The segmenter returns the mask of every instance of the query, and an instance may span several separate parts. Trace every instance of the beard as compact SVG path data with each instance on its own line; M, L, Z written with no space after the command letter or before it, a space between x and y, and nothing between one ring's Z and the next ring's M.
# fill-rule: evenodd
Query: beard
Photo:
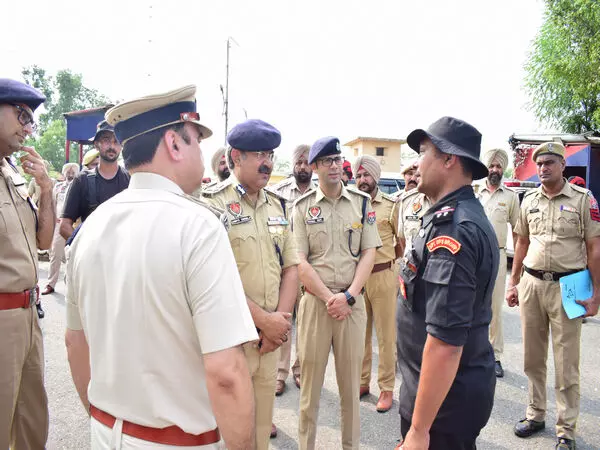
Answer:
M308 172L304 171L300 171L298 172L294 172L294 177L297 183L302 183L300 184L308 183L311 179L312 174Z
M222 170L219 170L217 174L221 182L222 181L223 181L230 177L230 171L227 167Z
M370 194L375 190L376 186L376 184L375 183L371 184L365 182L359 184L358 187L360 191Z
M117 161L119 156L117 151L111 148L110 148L105 151L100 153L100 157L103 161L111 163ZM107 154L111 151L114 152L115 156L109 156L109 154Z
M494 172L495 173L490 173L488 176L488 180L490 184L494 186L498 186L499 185L502 178L502 176L501 175Z

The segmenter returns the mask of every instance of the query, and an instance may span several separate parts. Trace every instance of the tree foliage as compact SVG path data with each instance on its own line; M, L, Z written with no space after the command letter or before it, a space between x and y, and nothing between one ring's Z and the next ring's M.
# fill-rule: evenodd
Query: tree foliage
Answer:
M37 135L29 139L27 144L35 147L42 157L50 162L55 169L60 170L65 161L64 151L66 136L66 124L62 114L71 111L99 107L110 103L107 97L97 91L84 85L82 75L73 73L69 70L59 70L54 77L49 75L44 68L34 65L22 69L22 75L25 82L37 88L43 92L47 99L43 106L44 111L39 118L39 131ZM76 152L72 152L70 160L76 161Z
M543 24L533 43L533 47L526 65L526 88L531 99L530 106L538 119L569 133L583 133L600 129L600 3L596 0L546 0L546 10Z

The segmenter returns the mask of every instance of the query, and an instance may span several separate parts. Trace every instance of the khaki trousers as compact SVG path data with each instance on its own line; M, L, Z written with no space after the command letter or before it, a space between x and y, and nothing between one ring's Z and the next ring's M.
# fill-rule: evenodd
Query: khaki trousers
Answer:
M365 305L367 321L366 328L364 355L362 366L361 386L370 386L372 362L372 330L374 321L379 350L378 381L380 392L393 391L395 382L396 352L396 324L397 274L391 268L371 274L365 286Z
M557 436L574 439L576 424L579 413L580 397L579 376L581 319L568 319L562 306L559 282L542 281L524 272L519 288L524 349L524 370L529 379L529 403L526 416L528 420L543 421L546 413L546 381L548 345L548 330L551 330L555 370L555 390L558 418L556 428Z
M253 384L255 400L256 442L256 446L257 450L265 450L269 448L270 436L272 421L276 385L277 362L279 358L279 349L273 352L262 355L259 354L259 349L255 347L255 343L247 343L243 346Z
M277 367L277 380L281 381L285 381L289 375L291 359L292 339L289 339L280 346L280 355ZM298 354L298 346L297 344L298 334L296 329L296 339L295 343L296 349L296 358L292 367L292 374L295 376L300 374L300 366ZM296 315L297 315L297 308L302 295L301 291L299 287L295 305ZM292 327L294 324L294 319L292 319ZM296 320L297 323L297 316Z
M298 343L300 358L301 380L299 430L299 450L311 450L315 448L319 403L327 364L330 351L333 345L336 374L341 406L341 420L342 446L343 450L358 449L360 444L360 403L359 398L361 367L363 358L366 318L364 299L362 295L356 296L356 302L352 309L352 314L341 322L329 317L325 302L306 292L301 299L298 311Z
M21 308L0 311L0 449L26 450L45 449L48 432L48 403L43 381L44 367L43 344L42 334L35 307L26 309Z
M51 248L50 253L50 264L48 280L48 284L53 288L55 287L59 277L60 269L62 261L65 255L65 246L66 242L64 238L60 235L59 230L59 226L58 223L55 229Z
M502 309L505 301L506 289L507 258L505 249L500 249L499 253L500 257L498 271L492 296L492 318L489 329L489 339L494 351L495 360L499 361L504 348L503 330L502 323Z

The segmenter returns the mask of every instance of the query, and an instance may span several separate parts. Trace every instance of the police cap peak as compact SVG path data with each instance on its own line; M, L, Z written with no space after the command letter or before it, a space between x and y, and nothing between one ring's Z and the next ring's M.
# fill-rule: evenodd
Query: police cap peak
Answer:
M542 144L535 148L532 154L532 160L535 162L538 156L547 155L554 155L559 156L563 158L565 157L565 147L561 143L555 142L547 142Z
M174 90L159 94L151 95L124 102L113 107L107 111L105 117L107 122L115 128L115 135L121 144L125 145L127 141L154 130L179 123L189 122L198 126L202 139L206 139L212 135L212 131L200 123L200 117L196 110L196 86L188 85Z
M23 104L28 106L33 111L47 99L40 91L33 87L20 81L4 78L0 78L0 104Z
M281 134L276 128L268 123L258 119L250 119L233 127L227 136L227 141L232 148L243 151L255 152L262 151L268 151L276 149L281 144Z
M341 154L340 142L338 138L333 136L329 136L318 139L311 147L308 160L309 164L311 164L319 158L331 155L337 154Z

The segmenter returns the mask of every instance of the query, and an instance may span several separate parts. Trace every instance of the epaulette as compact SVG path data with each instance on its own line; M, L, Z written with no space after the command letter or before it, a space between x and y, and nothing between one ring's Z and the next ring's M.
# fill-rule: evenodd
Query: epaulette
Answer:
M198 205L202 206L206 208L216 216L221 222L227 231L229 228L229 222L228 217L224 210L220 208L214 206L201 198L197 198L191 195L183 194L183 197L192 202Z
M273 197L279 201L282 200L287 202L287 201L284 197L273 191L266 188L265 187L265 191L269 196Z
M538 188L533 188L535 189L532 189L526 192L525 193L523 198L524 198L534 193L538 192Z
M417 189L416 188L408 191L404 191L401 195L400 194L399 201L402 201L411 196L416 195L419 193Z
M348 189L347 187L347 191L352 193L355 194L371 199L371 195L364 192L357 189Z
M316 194L317 191L316 190L312 190L303 194L295 200L295 204L298 204L305 199L306 199L310 196Z
M208 186L207 188L202 190L202 194L207 196L211 196L218 193L222 191L226 188L231 185L231 179L229 178L221 182L219 182L212 186Z
M292 183L293 177L291 176L288 177L272 185L271 187L276 188L283 187L288 185Z
M573 184L571 184L571 188L572 188L576 191L585 195L589 195L588 192L592 192L589 189L581 187L577 185Z
M382 197L387 200L393 203L396 203L396 199L391 196L391 195L382 192Z

